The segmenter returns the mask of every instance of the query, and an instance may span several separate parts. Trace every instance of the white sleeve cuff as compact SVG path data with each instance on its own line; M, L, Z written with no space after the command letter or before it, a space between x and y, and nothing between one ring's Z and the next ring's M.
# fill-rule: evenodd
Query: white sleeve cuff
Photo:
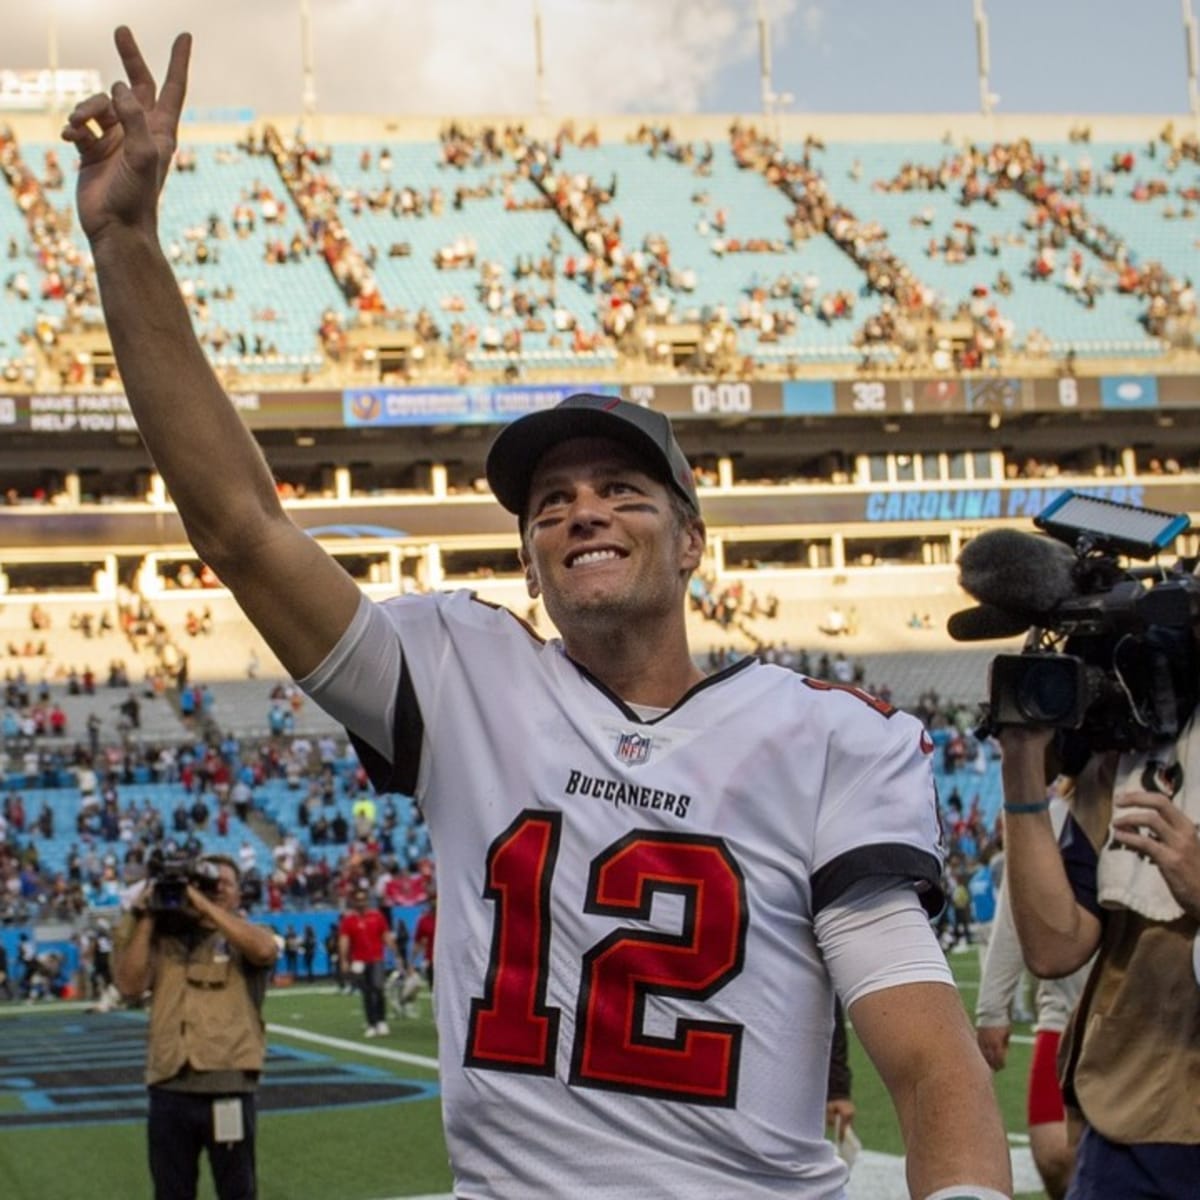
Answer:
M846 1009L863 996L879 990L914 983L942 982L954 987L953 977L929 920L911 883L904 881L874 879L855 884L815 917L814 934L837 991Z

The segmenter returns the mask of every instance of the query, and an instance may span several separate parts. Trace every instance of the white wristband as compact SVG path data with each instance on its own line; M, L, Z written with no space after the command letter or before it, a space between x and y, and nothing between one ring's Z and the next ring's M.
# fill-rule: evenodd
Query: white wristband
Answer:
M1009 1194L987 1187L965 1184L943 1188L927 1196L925 1200L1010 1200Z

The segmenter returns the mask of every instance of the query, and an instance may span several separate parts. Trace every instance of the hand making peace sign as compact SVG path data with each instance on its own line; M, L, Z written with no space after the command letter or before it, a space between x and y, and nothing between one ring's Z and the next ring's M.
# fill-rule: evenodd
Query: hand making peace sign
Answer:
M98 93L77 104L62 132L63 139L74 144L79 154L80 168L77 184L77 205L83 230L93 243L114 226L141 227L153 235L158 195L167 175L176 147L178 125L185 97L192 36L183 33L175 39L165 80L160 91L130 30L123 25L115 31L114 40L129 82L116 82L110 94Z

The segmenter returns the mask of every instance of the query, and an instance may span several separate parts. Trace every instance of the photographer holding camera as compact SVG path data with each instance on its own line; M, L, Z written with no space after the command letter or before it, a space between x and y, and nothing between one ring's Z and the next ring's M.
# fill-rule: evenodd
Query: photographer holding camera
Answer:
M949 630L959 641L1008 636L1029 628L1023 653L997 656L992 665L987 726L1002 743L1007 884L1016 928L1027 967L1039 978L1063 979L1097 956L1061 1042L1058 1065L1071 1140L1078 1140L1068 1200L1196 1197L1200 1168L1200 1110L1195 1093L1200 1071L1200 767L1200 583L1193 558L1166 567L1156 560L1189 525L1188 518L1065 492L1034 519L1050 539L1010 530L989 531L970 542L959 558L961 585L981 604L950 619ZM1052 825L1046 784L1059 772L1074 781L1075 799L1058 838Z
M1079 1139L1069 1200L1152 1195L1173 1200L1195 1197L1200 1170L1200 1110L1195 1101L1195 1082L1200 1072L1200 979L1197 975L1196 940L1200 925L1200 846L1196 825L1179 798L1139 788L1114 793L1114 783L1136 755L1098 754L1078 774L1075 812L1067 818L1060 843L1053 835L1046 798L1046 757L1054 731L1042 728L1002 729L1007 882L1021 946L1031 972L1052 979L1069 975L1098 950L1098 957L1064 1037L1058 1063L1065 1101ZM1142 887L1128 893L1123 904L1103 899L1101 859L1107 855L1133 855L1164 884L1180 915L1161 909L1149 916ZM1200 733L1191 721L1178 740L1178 761L1187 764L1200 750Z
M134 999L151 992L146 1078L149 1092L148 1142L151 1173L157 1200L190 1200L196 1195L199 1157L206 1150L219 1200L247 1200L255 1196L255 1092L265 1057L265 1028L260 1011L278 948L273 933L239 916L241 878L233 860L215 854L190 865L181 880L177 864L160 865L125 916L115 938L113 979L124 997Z

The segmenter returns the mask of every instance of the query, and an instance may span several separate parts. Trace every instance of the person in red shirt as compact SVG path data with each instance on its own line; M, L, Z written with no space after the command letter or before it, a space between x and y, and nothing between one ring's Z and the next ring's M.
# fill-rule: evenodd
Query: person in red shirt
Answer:
M436 896L430 896L426 909L418 919L414 930L413 941L416 952L415 958L418 965L423 972L431 989L433 985L434 969L434 947L436 927Z
M343 969L358 986L362 992L366 1021L365 1037L372 1038L390 1033L385 1017L386 1010L384 990L385 975L384 960L386 949L398 958L395 939L381 913L371 905L372 895L367 880L360 880L352 892L350 910L344 913L339 924L339 960Z

